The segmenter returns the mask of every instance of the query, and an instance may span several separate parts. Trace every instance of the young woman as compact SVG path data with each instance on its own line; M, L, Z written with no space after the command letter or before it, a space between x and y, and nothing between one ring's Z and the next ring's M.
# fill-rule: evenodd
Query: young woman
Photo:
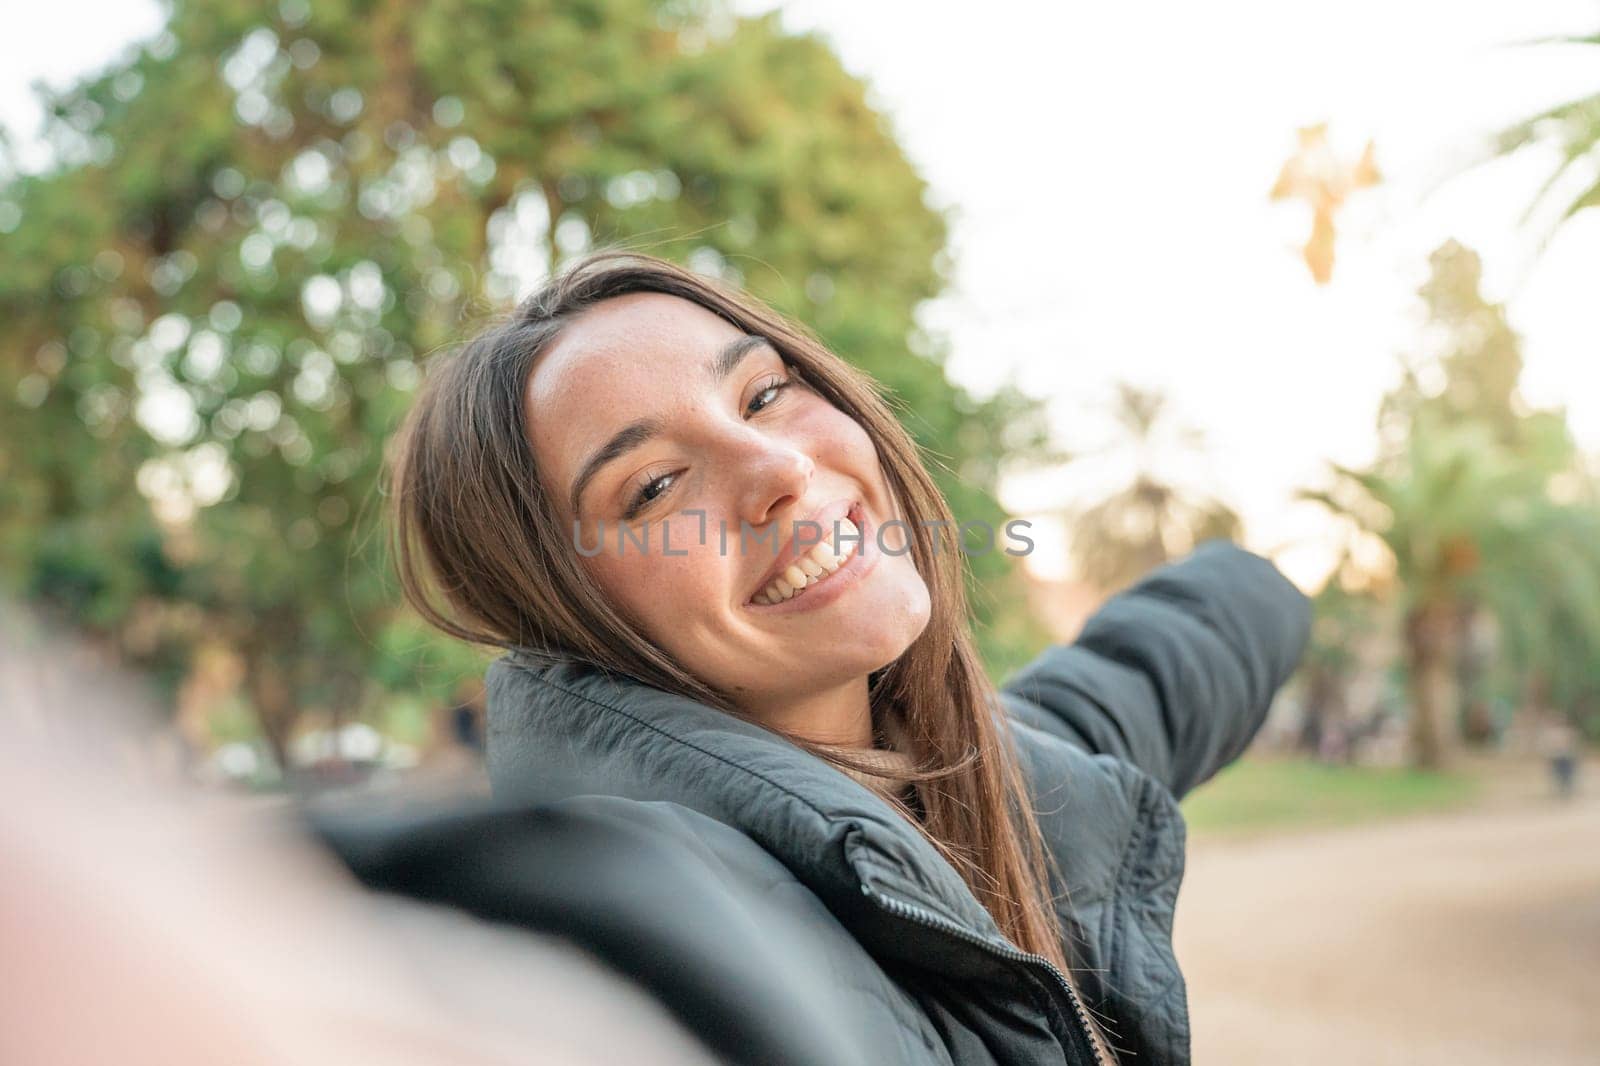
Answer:
M1187 1001L1170 940L1185 837L1175 800L1243 751L1309 635L1309 601L1264 559L1219 540L1154 574L1102 607L1073 645L1052 648L997 693L974 653L952 516L891 409L869 381L800 327L747 296L651 256L606 251L574 265L432 370L394 450L395 553L407 597L434 625L462 639L507 650L489 670L488 761L498 794L557 775L585 775L628 797L608 807L706 866L727 890L729 932L754 920L804 932L783 941L793 965L823 976L828 1023L874 1064L1188 1062Z

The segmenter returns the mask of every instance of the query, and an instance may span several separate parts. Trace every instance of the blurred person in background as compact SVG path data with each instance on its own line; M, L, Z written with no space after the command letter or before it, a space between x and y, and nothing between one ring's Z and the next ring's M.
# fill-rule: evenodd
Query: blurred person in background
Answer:
M611 794L578 801L670 847L717 886L715 909L728 930L803 929L784 941L777 967L826 976L815 997L771 1009L821 1015L853 1052L872 1064L1189 1062L1187 998L1170 939L1185 842L1177 800L1244 751L1309 638L1310 602L1264 558L1215 540L1108 601L1069 646L1051 647L998 692L984 675L974 650L953 516L879 388L803 329L743 292L648 255L600 251L574 263L499 321L436 363L391 452L394 549L406 598L444 633L506 652L489 670L487 753L492 784L503 801L564 775L612 782ZM663 912L683 902L664 885L652 886Z
M1549 766L1555 793L1560 799L1570 799L1576 794L1578 769L1580 764L1581 742L1579 735L1565 714L1547 711L1540 733L1540 746Z

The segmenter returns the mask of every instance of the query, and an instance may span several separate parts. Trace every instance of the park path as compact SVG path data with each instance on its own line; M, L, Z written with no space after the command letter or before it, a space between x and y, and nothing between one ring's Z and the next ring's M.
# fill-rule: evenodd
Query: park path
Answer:
M1337 830L1243 840L1202 839L1193 842L1176 920L1176 946L1188 981L1195 1062L1201 1066L1364 1064L1586 1066L1600 1065L1600 798L1591 796L1564 805L1547 798L1489 810Z

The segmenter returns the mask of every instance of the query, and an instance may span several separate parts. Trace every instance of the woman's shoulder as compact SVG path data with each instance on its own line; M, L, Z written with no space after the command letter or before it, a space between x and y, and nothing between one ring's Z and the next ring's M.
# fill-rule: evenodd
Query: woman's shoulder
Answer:
M1128 897L1181 875L1186 833L1178 804L1164 785L1134 764L1109 754L1093 754L1022 718L1012 717L1011 727L1022 770L1028 782L1042 838L1061 870L1074 906L1080 907L1116 896Z
M644 837L716 877L721 882L752 893L768 893L787 884L798 883L793 871L742 829L679 802L605 794L588 794L567 797L547 805L548 809L565 812L593 826L612 828Z

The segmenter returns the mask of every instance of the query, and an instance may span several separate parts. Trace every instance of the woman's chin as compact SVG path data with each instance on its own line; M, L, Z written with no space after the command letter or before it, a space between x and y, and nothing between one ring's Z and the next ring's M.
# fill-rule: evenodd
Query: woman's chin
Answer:
M895 661L911 646L927 627L932 612L928 588L914 570L911 579L883 580L870 589L862 588L862 595L834 620L841 629L841 634L855 650L868 671L879 669Z
M841 601L826 611L818 611L814 623L791 627L786 639L761 658L772 664L767 676L790 675L804 679L803 684L828 688L861 678L898 660L922 633L928 623L928 599L925 588L918 597L916 589L893 595L862 596L848 605Z
M885 556L873 572L840 595L812 609L764 610L747 619L734 643L744 642L746 653L723 665L729 674L737 674L729 691L747 693L770 691L776 682L781 691L824 690L850 683L897 661L925 631L931 615L931 593L913 565ZM730 645L720 648L725 655Z

